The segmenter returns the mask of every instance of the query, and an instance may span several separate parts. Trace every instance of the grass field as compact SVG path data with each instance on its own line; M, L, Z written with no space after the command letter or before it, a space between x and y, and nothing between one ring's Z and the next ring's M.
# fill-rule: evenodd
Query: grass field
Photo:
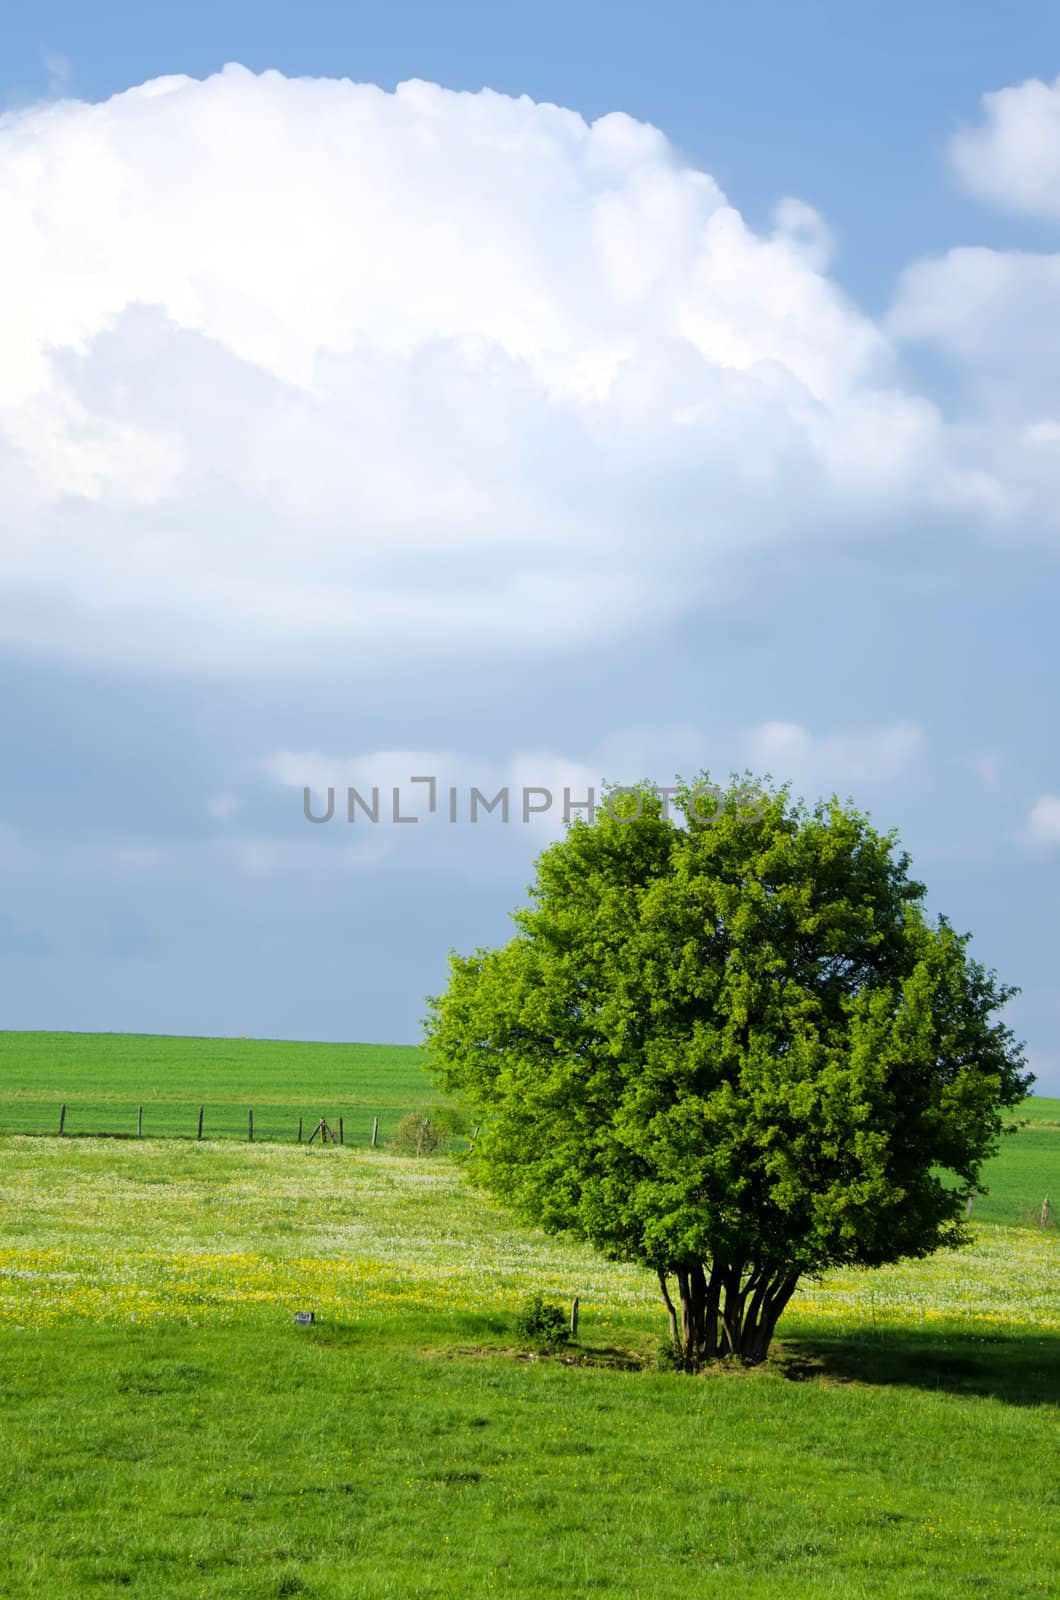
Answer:
M204 1132L210 1138L247 1138L247 1111L252 1109L257 1139L295 1140L300 1116L307 1135L321 1115L331 1123L344 1114L349 1142L368 1144L373 1118L378 1115L381 1133L390 1132L403 1114L441 1100L423 1070L423 1053L416 1047L316 1044L267 1041L127 1035L0 1032L0 1133L49 1133L57 1130L60 1104L67 1104L66 1133L119 1136L136 1134L138 1106L144 1106L144 1135L195 1137L199 1105L205 1105Z
M248 1111L253 1111L255 1140L295 1142L300 1118L307 1138L321 1115L334 1127L342 1115L347 1144L366 1147L377 1116L380 1138L387 1139L404 1114L446 1101L424 1071L425 1056L417 1047L122 1035L0 1032L0 1133L56 1133L61 1105L66 1105L65 1136L135 1137L141 1105L145 1137L196 1137L199 1105L205 1106L204 1135L208 1140L248 1138ZM1054 1223L1060 1221L1060 1099L1030 1098L1014 1119L1030 1124L1005 1141L999 1156L983 1174L986 1193L975 1199L975 1218L1018 1226L1036 1223L1051 1183Z
M402 1158L384 1150L174 1139L0 1137L0 1595L42 1597L543 1597L561 1589L650 1600L687 1594L846 1600L1055 1595L1060 1327L1057 1232L985 1220L988 1203L1013 1220L1060 1186L1055 1144L1060 1104L1035 1100L994 1166L991 1197L976 1201L974 1246L874 1273L842 1273L803 1286L780 1326L781 1352L766 1368L691 1379L651 1370L665 1320L649 1275L511 1224L448 1157ZM130 1041L123 1059L104 1041L62 1042L55 1063L7 1034L0 1072L8 1103L50 1104L79 1060L85 1105L123 1103L130 1073L150 1061L177 1103L242 1103L251 1084L269 1088L263 1104L332 1112L345 1105L401 1111L434 1098L413 1051L193 1041ZM531 1291L581 1303L580 1343L564 1355L534 1356L512 1335L512 1310ZM232 1101L204 1092L211 1059ZM293 1326L296 1309L316 1311L313 1327ZM112 1064L93 1086L91 1059Z

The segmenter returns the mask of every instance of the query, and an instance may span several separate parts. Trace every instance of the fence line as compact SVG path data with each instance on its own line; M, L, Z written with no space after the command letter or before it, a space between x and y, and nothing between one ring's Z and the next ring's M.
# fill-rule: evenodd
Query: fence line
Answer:
M230 1101L213 1108L221 1111L222 1124L212 1136L213 1142L251 1142L313 1144L346 1147L347 1122L352 1120L343 1112L331 1125L323 1115L316 1118L309 1142L304 1139L304 1116L292 1117L289 1132L280 1128L280 1119L269 1112L264 1123L259 1116L256 1126L254 1108L247 1108L244 1133L238 1131L238 1112ZM186 1133L172 1115L165 1115L162 1129L153 1133L150 1126L152 1107L150 1101L142 1103L127 1102L127 1116L135 1112L135 1138L205 1140L205 1103L189 1109L190 1124ZM392 1137L403 1119L417 1118L417 1133L414 1148L416 1154L424 1154L431 1125L430 1114L421 1110L405 1113L394 1109L392 1126L382 1131L378 1112L365 1120L361 1137L355 1133L350 1145L375 1149ZM78 1128L77 1102L61 1102L57 1128L52 1122L52 1136L67 1138L133 1138L131 1124L126 1125L129 1131L113 1127ZM49 1136L47 1127L22 1128L0 1124L0 1136ZM472 1149L479 1131L477 1127L471 1135L453 1130L444 1141L461 1143ZM172 1112L173 1103L162 1102Z

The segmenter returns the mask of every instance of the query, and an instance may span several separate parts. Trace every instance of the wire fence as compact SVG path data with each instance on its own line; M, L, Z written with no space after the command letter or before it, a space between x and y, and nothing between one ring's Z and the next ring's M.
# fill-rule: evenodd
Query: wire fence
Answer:
M393 1144L403 1125L411 1121L429 1131L432 1112L426 1107L301 1106L289 1104L159 1100L21 1099L14 1098L0 1104L0 1134L65 1138L180 1139L201 1142L218 1140L369 1148ZM447 1128L446 1143L468 1146L471 1141ZM425 1136L418 1144L433 1147L436 1141ZM407 1127L403 1143L409 1143Z

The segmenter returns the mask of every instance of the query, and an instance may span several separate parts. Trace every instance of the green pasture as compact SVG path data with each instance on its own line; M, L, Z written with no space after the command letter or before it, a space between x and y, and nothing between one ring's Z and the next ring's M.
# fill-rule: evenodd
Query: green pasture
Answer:
M880 1270L836 1273L804 1282L780 1324L777 1350L764 1368L688 1377L654 1369L666 1319L650 1274L514 1223L469 1183L458 1158L243 1139L0 1136L0 1597L201 1600L552 1597L559 1589L616 1600L740 1594L746 1600L1004 1600L1056 1594L1055 1530L1060 1512L1060 1241L1030 1215L1045 1191L1060 1197L1058 1102L1031 1101L989 1173L991 1194L975 1200L970 1247ZM253 1084L287 1114L400 1113L437 1099L414 1051L382 1048L0 1034L4 1126L17 1108L148 1106L243 1105ZM513 1332L514 1312L535 1291L565 1308L580 1298L579 1341L550 1354L529 1349Z
M0 1495L11 1530L0 1546L0 1594L25 1600L107 1596L202 1600L301 1596L348 1600L555 1596L558 1591L627 1600L741 1596L746 1600L967 1600L1055 1595L1056 1410L958 1394L931 1381L933 1346L893 1381L871 1384L828 1373L802 1382L777 1369L711 1380L458 1353L416 1342L383 1344L343 1325L295 1329L285 1318L273 1327L56 1328L0 1342L0 1421L9 1447L0 1456ZM989 1349L999 1368L1022 1359L1017 1335Z
M142 1105L144 1137L197 1137L199 1106L204 1106L204 1139L247 1139L251 1110L256 1141L297 1142L299 1119L306 1140L322 1115L335 1130L341 1116L346 1144L368 1146L374 1119L379 1118L379 1138L385 1142L405 1114L445 1103L445 1098L424 1070L425 1054L415 1046L339 1044L129 1035L0 1032L0 1134L56 1134L65 1104L64 1137L135 1138ZM1038 1225L1044 1198L1051 1197L1050 1226L1060 1221L1060 1100L1031 1097L1011 1119L1022 1124L983 1173L984 1192L972 1203L975 1218L1017 1226Z
M197 1136L199 1105L204 1106L204 1136L211 1139L248 1137L248 1111L253 1111L255 1139L296 1140L299 1117L307 1138L321 1116L334 1123L343 1116L347 1142L367 1145L377 1115L381 1135L388 1134L406 1113L441 1101L423 1070L423 1054L417 1047L130 1035L0 1032L0 1133L56 1133L62 1104L66 1104L65 1133L72 1137L84 1135L135 1136L141 1105L145 1137Z

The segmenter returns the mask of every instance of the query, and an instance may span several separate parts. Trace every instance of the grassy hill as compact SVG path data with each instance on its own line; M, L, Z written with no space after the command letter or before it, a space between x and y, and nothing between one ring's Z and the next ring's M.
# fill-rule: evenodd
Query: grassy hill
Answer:
M300 1117L306 1138L322 1114L333 1126L342 1115L346 1142L363 1146L368 1144L374 1116L385 1140L405 1113L445 1101L425 1070L425 1055L417 1047L110 1034L0 1032L0 1133L55 1133L61 1104L66 1104L65 1132L68 1137L105 1134L114 1137L135 1135L141 1105L145 1137L195 1137L200 1104L205 1106L204 1134L207 1139L247 1139L249 1109L253 1111L255 1140L295 1141ZM1053 1220L1060 1221L1060 1099L1030 1098L1013 1119L1029 1124L1007 1140L982 1177L985 1192L973 1204L975 1218L1018 1226L1036 1225L1045 1195L1051 1195Z

